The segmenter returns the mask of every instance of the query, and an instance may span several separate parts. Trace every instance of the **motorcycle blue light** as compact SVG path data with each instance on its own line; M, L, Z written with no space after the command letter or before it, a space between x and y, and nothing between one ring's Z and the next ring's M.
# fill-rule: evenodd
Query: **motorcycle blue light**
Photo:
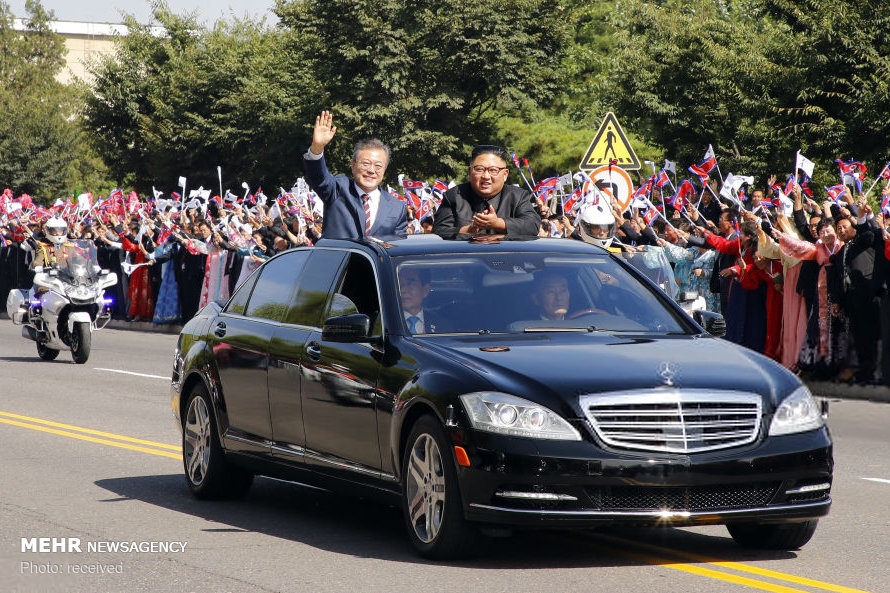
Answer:
M103 299L103 303L106 305L112 305L113 303L113 298L111 297L104 297Z

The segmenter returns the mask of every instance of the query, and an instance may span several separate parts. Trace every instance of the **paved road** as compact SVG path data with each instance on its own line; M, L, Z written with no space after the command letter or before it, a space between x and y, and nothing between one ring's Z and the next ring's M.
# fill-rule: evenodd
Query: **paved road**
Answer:
M86 365L72 365L68 353L51 363L39 361L32 343L23 340L7 320L0 322L0 590L30 592L54 591L199 592L311 591L414 592L418 591L741 592L890 591L890 446L890 405L856 401L832 401L831 427L836 440L834 506L809 545L796 553L751 553L737 548L722 527L654 530L632 529L579 533L522 533L496 542L486 558L455 564L438 565L420 560L410 549L396 509L270 479L259 479L245 501L212 503L195 501L186 490L178 457L178 437L169 408L168 377L175 336L106 330L95 335L92 356ZM40 538L79 538L82 551L39 552ZM137 542L136 551L107 549ZM22 551L23 539L39 551Z

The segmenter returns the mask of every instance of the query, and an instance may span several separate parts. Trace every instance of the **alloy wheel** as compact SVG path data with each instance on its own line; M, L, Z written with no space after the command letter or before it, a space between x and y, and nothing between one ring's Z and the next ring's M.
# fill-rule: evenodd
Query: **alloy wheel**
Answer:
M186 460L186 468L189 479L193 484L198 485L202 483L206 476L210 460L211 446L211 428L209 411L203 397L194 397L190 404L185 418L184 435L184 453Z
M445 507L445 473L439 448L431 434L422 433L415 441L410 452L406 484L410 521L417 537L426 544L433 541L441 530Z

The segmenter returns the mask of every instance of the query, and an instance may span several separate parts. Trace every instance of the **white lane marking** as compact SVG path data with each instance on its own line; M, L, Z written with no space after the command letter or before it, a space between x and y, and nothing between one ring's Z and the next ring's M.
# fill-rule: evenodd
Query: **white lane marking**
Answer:
M160 376L151 374L147 374L108 368L94 368L94 370L125 374L143 377L161 379L170 381L170 377L164 376Z
M863 480L876 482L890 484L890 479L872 478L866 477L862 477Z

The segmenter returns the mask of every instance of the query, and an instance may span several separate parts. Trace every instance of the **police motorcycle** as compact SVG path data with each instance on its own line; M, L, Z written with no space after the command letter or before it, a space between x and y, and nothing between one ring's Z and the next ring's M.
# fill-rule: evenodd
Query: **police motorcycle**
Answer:
M616 248L615 233L616 221L611 209L601 204L589 204L581 210L578 225L581 238L586 242L598 245L609 250L617 257L621 258L651 280L680 305L690 316L695 311L704 311L706 307L704 296L695 291L679 291L674 278L673 270L661 246L637 246L633 250Z
M36 342L38 356L45 361L55 360L61 350L70 350L75 363L83 364L89 359L92 331L104 328L110 319L110 298L105 297L104 289L117 283L117 275L98 266L95 244L88 240L66 241L67 225L52 222L46 224L46 234L54 246L55 261L46 266L35 266L34 288L30 290L15 289L10 291L6 305L8 315L14 324L23 325L22 336Z

